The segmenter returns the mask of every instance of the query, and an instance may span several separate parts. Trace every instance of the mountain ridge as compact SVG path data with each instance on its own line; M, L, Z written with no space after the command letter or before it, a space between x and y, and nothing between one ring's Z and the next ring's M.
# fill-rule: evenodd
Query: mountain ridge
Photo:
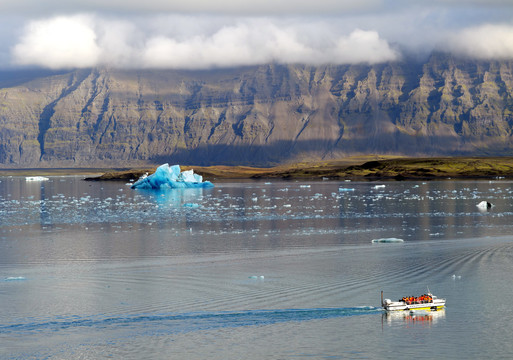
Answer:
M79 167L140 166L168 162L201 165L219 164L264 166L308 160L334 159L352 155L371 154L421 156L482 156L513 155L513 61L475 61L457 58L441 53L436 53L422 63L408 61L371 65L331 65L319 66L270 64L243 68L195 71L163 70L119 70L104 68L83 69L49 74L29 80L0 82L0 152L0 167Z

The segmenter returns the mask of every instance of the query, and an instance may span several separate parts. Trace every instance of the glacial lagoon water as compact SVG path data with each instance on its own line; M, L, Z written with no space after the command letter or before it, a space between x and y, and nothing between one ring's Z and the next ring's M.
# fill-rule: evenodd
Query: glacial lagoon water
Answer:
M513 358L513 299L513 181L352 182L334 181L259 181L221 182L211 189L134 190L120 182L86 182L80 177L51 177L46 181L28 181L23 177L0 177L0 359L419 359ZM390 299L422 294L428 289L447 300L447 310L427 315L386 315L379 309L381 289ZM484 199L495 205L487 211L475 206ZM392 241L371 241L378 239L396 239Z

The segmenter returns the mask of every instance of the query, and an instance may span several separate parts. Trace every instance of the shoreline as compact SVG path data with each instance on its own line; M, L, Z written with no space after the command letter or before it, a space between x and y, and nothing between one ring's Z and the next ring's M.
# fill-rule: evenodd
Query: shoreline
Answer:
M111 169L93 168L42 168L8 169L0 168L0 176L77 176L81 175L94 176L100 176Z
M314 162L303 162L266 168L243 166L192 166L180 165L183 170L194 169L195 173L202 175L206 180L217 181L230 179L237 180L248 179L306 179L353 180L357 181L414 180L480 179L513 178L513 157L445 157L417 158L374 156L362 156L328 161ZM0 169L0 176L50 176L81 175L88 176L83 180L94 181L125 181L136 180L147 172L152 174L158 165L141 168L126 169L122 168L97 168L27 169Z
M338 160L309 163L299 163L287 165L282 165L271 168L259 168L236 166L215 166L203 167L181 166L182 170L192 169L207 180L213 181L227 179L278 179L293 180L297 179L322 180L384 181L419 180L477 179L513 178L513 157L437 157L435 158L388 158L359 162L344 160ZM135 180L148 171L150 175L155 169L117 171L115 172L108 172L99 177L87 178L92 181Z

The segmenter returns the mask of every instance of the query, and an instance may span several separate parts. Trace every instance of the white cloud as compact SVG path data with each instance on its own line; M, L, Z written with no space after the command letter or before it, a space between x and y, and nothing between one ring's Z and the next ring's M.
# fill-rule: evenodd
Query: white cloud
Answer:
M480 59L513 59L513 25L496 25L488 24L484 25L465 29L451 36L448 43L443 48L458 54Z
M141 67L203 69L207 68L252 65L270 62L320 64L375 63L399 59L399 54L375 31L356 30L346 33L324 22L301 19L283 21L283 20L246 17L228 21L209 17L187 17L175 16L155 18L147 18L148 22L140 22L80 15L62 16L32 22L25 28L25 32L12 52L14 63L22 65L34 65L52 68L67 67L89 67L99 65L107 65L121 67Z
M380 38L378 33L374 31L365 31L358 29L354 31L347 37L340 38L337 43L336 53L338 61L344 63L356 63L361 62L376 63L396 60L400 57L397 52L391 48L385 40Z
M47 20L33 21L26 27L25 32L20 41L13 49L12 54L15 62L22 65L29 65L33 64L54 69L58 68L77 67L89 67L94 65L99 61L101 51L97 43L97 36L93 28L93 23L92 18L82 15L69 17L60 16Z

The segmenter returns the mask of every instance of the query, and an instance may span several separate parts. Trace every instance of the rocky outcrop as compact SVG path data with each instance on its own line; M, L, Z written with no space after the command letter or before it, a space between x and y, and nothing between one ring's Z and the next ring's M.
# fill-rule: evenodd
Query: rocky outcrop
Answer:
M0 167L67 167L134 166L168 162L207 165L212 163L266 165L288 161L330 159L356 154L386 154L427 156L444 155L511 155L513 151L513 61L473 61L456 59L444 54L434 54L424 63L405 62L374 65L331 66L277 65L206 71L126 71L107 69L80 70L4 83L0 79Z

